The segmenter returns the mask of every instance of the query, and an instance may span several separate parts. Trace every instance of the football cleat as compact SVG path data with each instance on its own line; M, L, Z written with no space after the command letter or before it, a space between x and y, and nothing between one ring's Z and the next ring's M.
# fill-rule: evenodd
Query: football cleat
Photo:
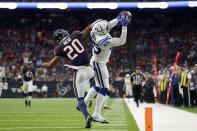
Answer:
M89 114L86 119L86 124L85 128L91 128L91 122L93 119Z
M92 115L93 121L103 123L107 123L105 124L109 123L109 121L105 119L101 116L97 115L93 115L93 117Z
M104 106L104 109L111 110L111 108L107 106Z

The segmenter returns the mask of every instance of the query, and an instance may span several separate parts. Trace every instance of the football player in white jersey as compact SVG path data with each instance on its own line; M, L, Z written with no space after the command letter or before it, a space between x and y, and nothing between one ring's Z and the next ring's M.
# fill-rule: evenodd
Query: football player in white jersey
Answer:
M3 88L5 84L5 79L6 81L5 76L5 67L1 66L3 67L0 66L0 96L1 98Z
M128 101L129 103L129 99L132 95L132 85L130 80L130 76L131 75L127 74L125 76L124 82L123 91L127 92L126 93L127 99L128 97Z
M3 67L0 66L0 81L3 81L5 78L5 67L1 66Z
M100 114L105 97L109 88L109 75L108 70L106 65L109 60L111 52L111 48L123 45L126 43L127 33L127 26L130 21L130 16L131 16L130 12L128 12L124 11L120 13L118 17L114 19L109 22L105 20L100 19L96 21L92 24L92 29L90 33L93 43L93 55L91 59L91 66L93 66L95 70L96 75L95 76L95 81L96 85L91 88L90 89L85 99L85 103L87 103L97 94L96 100L96 104L95 108L94 113L92 116L95 121L103 123L109 123L109 121L103 118ZM116 26L120 21L122 25L122 32L120 38L112 38L110 34L109 33L112 28ZM122 15L126 13L129 15Z

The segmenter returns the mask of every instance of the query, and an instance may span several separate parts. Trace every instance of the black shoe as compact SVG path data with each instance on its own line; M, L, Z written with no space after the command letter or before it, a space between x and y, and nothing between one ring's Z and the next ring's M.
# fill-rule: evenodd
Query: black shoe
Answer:
M86 124L85 128L91 128L91 121L93 120L91 116L89 114L86 119Z
M28 106L31 106L31 101L29 101L28 104Z
M25 105L27 108L28 105L27 100L25 100Z

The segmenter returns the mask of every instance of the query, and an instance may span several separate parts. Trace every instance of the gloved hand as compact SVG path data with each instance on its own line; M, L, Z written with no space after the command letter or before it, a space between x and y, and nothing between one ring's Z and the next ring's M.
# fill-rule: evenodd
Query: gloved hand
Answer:
M42 60L38 60L36 63L36 67L39 67L37 68L42 67L43 61Z
M126 12L127 11L124 11L120 12L118 16L116 18L120 23L122 19L122 14Z
M123 21L121 18L121 21L120 21L122 25L123 26L127 26L130 21L129 17L127 15L124 19L123 17Z

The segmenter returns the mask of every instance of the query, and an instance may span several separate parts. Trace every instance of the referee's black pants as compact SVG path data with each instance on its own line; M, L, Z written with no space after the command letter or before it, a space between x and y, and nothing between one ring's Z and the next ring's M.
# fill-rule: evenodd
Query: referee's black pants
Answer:
M140 97L141 91L141 85L133 85L133 92L135 103L136 101L137 106L139 106L139 102L138 102Z
M184 107L189 107L188 96L188 87L184 86L180 86L183 88L183 101Z

